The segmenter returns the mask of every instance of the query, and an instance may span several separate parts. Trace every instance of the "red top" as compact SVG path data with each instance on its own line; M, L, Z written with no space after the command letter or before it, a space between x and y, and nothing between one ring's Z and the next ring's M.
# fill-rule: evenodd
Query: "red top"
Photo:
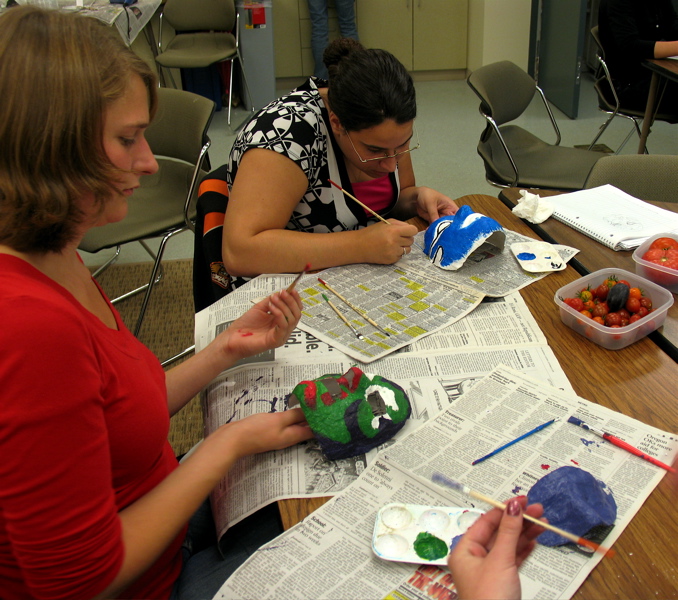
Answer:
M0 485L0 595L4 599L29 598L89 598L106 589L121 568L124 552L118 512L151 490L178 465L167 439L169 420L164 373L155 356L126 329L117 312L113 309L119 330L110 329L75 300L69 292L21 259L0 253ZM125 598L167 598L180 571L182 532L157 562L125 592Z
M351 185L355 196L362 202L378 213L386 209L393 203L394 197L394 188L388 174L382 177L362 182L352 182ZM365 211L368 216L373 217L369 212Z

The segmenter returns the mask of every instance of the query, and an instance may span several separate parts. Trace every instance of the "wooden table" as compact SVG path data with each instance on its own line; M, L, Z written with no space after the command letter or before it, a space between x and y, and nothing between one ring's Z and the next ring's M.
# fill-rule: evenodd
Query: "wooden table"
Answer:
M570 266L565 270L553 273L521 290L521 294L538 323L577 394L582 397L664 430L678 433L678 406L673 391L678 379L678 364L650 339L645 338L619 351L604 350L562 324L553 298L556 290L581 276ZM612 559L605 559L595 568L574 597L588 600L627 599L662 599L678 597L678 515L676 510L678 487L668 475L661 482L614 545L617 555ZM525 223L494 197L481 195L470 195L456 200L457 204L468 204L476 211L492 217L508 228L533 238L540 239ZM289 528L326 502L328 498L302 499L279 501L284 527Z
M543 223L534 225L523 221L542 239L551 243L556 243L575 247L581 251L568 263L582 275L586 275L597 270L610 267L617 267L635 273L635 263L632 258L633 251L615 251L601 244L582 233L555 219L551 218ZM650 339L656 343L677 362L678 360L678 300L669 310L664 325L656 332L650 335ZM508 188L499 193L499 198L507 207L512 208L518 203L521 191L517 188ZM657 206L674 212L678 211L678 203L662 202L650 202ZM546 190L530 190L542 196L554 195L561 192ZM678 299L674 293L674 299Z
M662 95L658 94L660 79L663 82L662 91L668 81L673 81L678 82L678 61L671 59L647 59L641 64L652 71L652 76L648 93L648 98L644 115L638 149L639 154L645 153L647 138L649 134L650 128L653 123L658 103L656 99Z

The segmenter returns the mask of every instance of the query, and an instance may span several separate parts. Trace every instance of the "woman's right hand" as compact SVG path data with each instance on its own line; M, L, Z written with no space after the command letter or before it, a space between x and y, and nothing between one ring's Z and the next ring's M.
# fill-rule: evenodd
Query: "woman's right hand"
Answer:
M523 496L509 500L505 512L495 508L486 513L473 524L459 542L448 558L448 564L453 576L459 598L473 600L521 600L521 590L518 568L530 554L536 545L535 539L545 530L538 525L523 519L524 512L539 520L543 514L543 507L539 504L527 505L527 498Z
M307 423L301 408L294 408L279 412L258 413L224 425L216 432L224 435L236 456L238 458L269 451L282 449L312 438L314 434Z
M394 219L389 219L388 224L381 222L371 225L362 230L364 234L365 262L375 264L394 264L410 251L414 241L414 237L418 230L414 225Z

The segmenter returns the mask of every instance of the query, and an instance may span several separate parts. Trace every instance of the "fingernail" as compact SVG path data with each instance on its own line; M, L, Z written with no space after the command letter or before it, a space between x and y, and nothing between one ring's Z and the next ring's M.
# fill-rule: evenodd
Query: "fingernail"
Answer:
M513 516L519 516L521 513L521 506L518 500L514 498L514 499L510 500L507 506L506 511L508 515Z

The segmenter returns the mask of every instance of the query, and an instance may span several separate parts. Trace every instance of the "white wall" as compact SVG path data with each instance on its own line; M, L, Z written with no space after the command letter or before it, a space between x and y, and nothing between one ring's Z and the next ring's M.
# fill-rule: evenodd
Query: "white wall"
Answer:
M467 69L472 71L484 65L503 60L510 60L527 71L529 54L531 0L469 0L468 48Z

